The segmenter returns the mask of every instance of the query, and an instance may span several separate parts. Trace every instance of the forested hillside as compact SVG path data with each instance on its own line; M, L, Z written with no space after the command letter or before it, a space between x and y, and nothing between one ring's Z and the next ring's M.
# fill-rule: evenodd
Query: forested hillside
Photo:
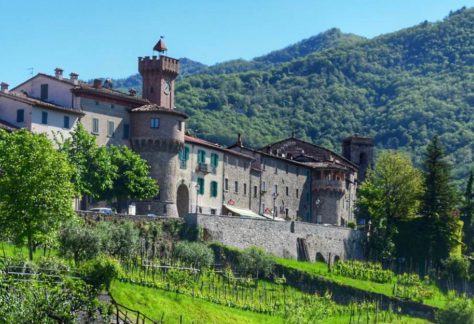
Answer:
M460 179L472 164L474 129L473 111L474 107L474 9L463 9L449 15L444 21L435 23L424 22L416 26L369 40L350 42L264 68L238 73L192 75L184 78L178 82L176 92L178 109L190 115L188 126L195 134L212 141L228 144L233 142L238 132L242 132L247 145L258 146L289 136L294 129L298 137L339 150L340 140L350 134L357 133L374 136L378 147L383 148L403 149L412 152L416 161L420 160L424 147L433 135L439 134L456 166L456 175Z

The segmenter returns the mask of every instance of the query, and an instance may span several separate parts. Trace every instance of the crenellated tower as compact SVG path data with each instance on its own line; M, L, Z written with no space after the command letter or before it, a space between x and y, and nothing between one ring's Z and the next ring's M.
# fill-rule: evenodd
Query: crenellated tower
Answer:
M168 109L174 109L175 107L174 91L175 87L175 80L179 73L179 60L163 55L168 49L161 38L152 50L156 51L160 53L159 58L158 56L146 57L139 57L138 63L139 67L139 72L141 75L143 80L142 87L142 97L161 107Z
M178 74L179 66L179 60L161 55L158 59L156 56L139 58L139 70L143 78L143 97L152 103L131 110L131 144L134 150L139 153L141 157L148 161L151 169L149 174L157 181L160 188L160 195L149 201L137 202L137 214L155 214L161 216L178 217L176 204L177 188L176 181L179 163L178 153L184 146L185 122L187 115L174 110L174 81ZM161 39L153 49L163 53L166 49Z

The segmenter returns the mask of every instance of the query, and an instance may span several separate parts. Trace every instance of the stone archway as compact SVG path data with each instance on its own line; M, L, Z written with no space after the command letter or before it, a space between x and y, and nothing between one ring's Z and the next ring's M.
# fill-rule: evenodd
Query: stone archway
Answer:
M189 213L189 192L188 187L184 184L182 184L178 186L177 193L177 208L179 217L183 218L184 217Z

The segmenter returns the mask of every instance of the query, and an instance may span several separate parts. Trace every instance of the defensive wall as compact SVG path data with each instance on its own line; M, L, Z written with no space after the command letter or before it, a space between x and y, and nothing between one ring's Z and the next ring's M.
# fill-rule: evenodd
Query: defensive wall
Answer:
M340 259L363 259L363 245L365 232L336 226L290 221L282 221L264 220L239 217L196 214L188 214L185 220L188 225L202 230L203 238L207 241L215 241L230 246L242 249L252 246L259 246L275 256L296 259L301 259L301 246L304 245L310 261L323 258L325 262Z

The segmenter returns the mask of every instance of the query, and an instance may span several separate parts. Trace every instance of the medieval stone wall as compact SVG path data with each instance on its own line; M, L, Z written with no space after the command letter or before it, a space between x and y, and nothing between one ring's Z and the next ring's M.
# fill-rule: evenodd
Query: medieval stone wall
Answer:
M299 257L297 239L305 240L310 260L315 262L317 254L320 260L321 256L326 261L337 259L363 259L363 245L364 233L360 231L339 227L291 221L287 222L234 217L196 214L189 214L186 219L187 225L201 227L204 232L204 240L221 242L226 245L242 249L252 246L257 246L276 256L295 259Z

